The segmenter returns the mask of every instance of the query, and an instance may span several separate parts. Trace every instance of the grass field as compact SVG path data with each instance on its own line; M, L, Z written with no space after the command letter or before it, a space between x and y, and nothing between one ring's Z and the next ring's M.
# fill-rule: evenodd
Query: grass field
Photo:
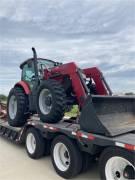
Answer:
M74 106L73 107L70 112L65 113L65 116L74 117L76 117L78 113L78 106L76 105Z

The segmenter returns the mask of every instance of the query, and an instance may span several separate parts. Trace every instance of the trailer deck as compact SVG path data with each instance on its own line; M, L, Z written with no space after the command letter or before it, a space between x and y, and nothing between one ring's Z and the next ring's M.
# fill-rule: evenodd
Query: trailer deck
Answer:
M122 173L125 172L124 178L128 174L129 179L134 179L135 175L134 163L135 155L135 131L133 131L111 137L93 133L89 133L81 130L79 125L76 120L71 118L69 119L64 119L58 123L54 124L50 124L41 122L39 118L35 117L31 117L23 127L19 128L12 127L8 124L6 119L0 119L0 135L18 144L25 144L26 149L29 156L34 159L38 159L44 155L51 153L52 162L55 169L58 174L62 177L66 178L70 178L82 172L85 172L88 168L90 163L92 163L92 159L98 157L99 161L100 173L101 177L105 170L105 164L104 167L102 163L106 157L104 153L109 151L110 157L111 159L111 153L115 152L117 158L119 150L122 154L124 152L124 158L127 153L127 157L131 158L131 163L132 161L133 166L131 166L130 161L123 159L123 168ZM63 167L68 167L68 162L72 163L76 162L76 166L74 168L75 174L72 173L72 171L68 174L63 174L63 170L62 172L60 168L62 164ZM65 144L55 141L59 139L63 139L63 142L66 142L70 144L67 148L71 147L71 151L75 150L75 153L71 161L66 154L69 153L69 150L65 149ZM36 134L37 132L38 142L36 138L36 142L35 144L32 139L34 131ZM57 158L54 152L59 145L59 147ZM57 167L57 160L61 161L61 165ZM63 157L66 163L63 165L63 160L60 158ZM37 148L35 149L33 155L33 147ZM130 171L125 168L130 167ZM118 165L121 161L117 160ZM124 164L128 162L129 166ZM111 173L114 169L112 166ZM80 169L78 171L78 163ZM120 165L117 166L118 171ZM57 145L54 146L54 141ZM117 173L116 169L114 173L115 174ZM64 153L61 155L58 153ZM64 150L59 150L62 148ZM77 156L75 154L79 153ZM46 141L46 146L44 146L45 144ZM108 178L105 180L109 180ZM54 161L56 164L55 166Z
M125 148L125 145L129 145L128 148L135 151L135 131L130 131L132 132L122 134L112 137L108 137L101 135L92 133L88 133L84 131L80 130L80 128L79 124L75 123L75 120L69 119L64 119L58 123L54 124L50 124L41 122L38 117L34 117L30 119L29 119L27 123L21 128L17 128L9 126L6 120L0 119L0 135L18 143L22 143L24 142L25 134L27 130L29 127L33 127L37 129L41 132L42 136L48 139L52 139L54 137L58 134L63 134L73 139L76 139L77 141L85 152L89 152L93 154L96 154L97 152L95 148L96 147L116 146L120 146ZM94 150L93 148L94 145Z

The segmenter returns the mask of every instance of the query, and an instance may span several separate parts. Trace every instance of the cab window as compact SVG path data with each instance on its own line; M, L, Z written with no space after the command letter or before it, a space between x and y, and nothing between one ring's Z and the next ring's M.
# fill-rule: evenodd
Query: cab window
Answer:
M34 68L34 64L32 63L27 63L29 64L25 64L23 68L22 75L22 80L29 82L31 82L33 77L35 76Z

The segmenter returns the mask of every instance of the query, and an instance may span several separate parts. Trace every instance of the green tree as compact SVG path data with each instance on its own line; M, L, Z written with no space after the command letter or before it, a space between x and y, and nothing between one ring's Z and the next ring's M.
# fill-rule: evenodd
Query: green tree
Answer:
M7 96L6 96L2 94L0 94L0 101L7 101Z
M127 92L129 93L125 93L125 95L135 95L133 92Z

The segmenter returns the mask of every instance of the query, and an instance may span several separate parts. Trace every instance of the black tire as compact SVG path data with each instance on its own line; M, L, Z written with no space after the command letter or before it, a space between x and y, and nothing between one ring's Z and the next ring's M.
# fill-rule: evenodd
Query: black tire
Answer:
M110 159L114 157L118 157L123 158L132 164L134 167L135 169L135 153L131 152L121 148L114 147L110 147L106 149L105 149L101 155L99 161L99 165L100 175L102 180L108 180L106 176L105 170L107 165L107 163ZM133 175L133 170L130 170L131 174L130 174L132 177L126 179L135 179L135 170L134 173L134 178ZM123 172L119 174L119 171L116 171L116 176L123 175L124 172ZM114 180L117 178L115 176Z
M26 122L28 117L29 117L29 113L27 112L28 110L28 98L26 94L25 93L22 88L18 87L16 87L12 89L11 90L8 97L7 108L7 116L8 122L11 126L15 127L19 127L23 126ZM11 117L10 112L9 113L10 109L9 104L11 97L13 97L13 95L16 99L17 103L17 109L15 117Z
M79 149L78 147L77 149L77 144L73 141L70 140L70 139L63 135L61 135L57 137L53 140L51 148L51 157L54 168L59 175L64 178L68 179L73 177L77 175L81 172L82 166L82 155ZM58 143L61 143L65 145L68 150L70 159L70 161L68 169L64 171L63 169L62 171L56 162L54 150Z
M40 86L39 87L37 94L37 111L41 120L42 121L48 123L56 123L62 119L64 115L66 107L66 95L64 90L61 84L54 80L47 80L43 82L42 82ZM46 113L48 114L43 113L43 110L41 110L40 105L40 96L44 89L50 90L49 91L52 97L51 104L52 106L50 112ZM43 99L42 97L41 99Z
M37 129L31 127L31 128L28 129L26 135L25 147L29 157L33 159L38 159L42 157L43 156L48 155L48 144L47 140L42 137L40 133ZM30 151L31 146L31 142L28 142L31 140L28 140L29 135L31 135L32 134L34 136L35 140L35 148L32 153L31 149Z

